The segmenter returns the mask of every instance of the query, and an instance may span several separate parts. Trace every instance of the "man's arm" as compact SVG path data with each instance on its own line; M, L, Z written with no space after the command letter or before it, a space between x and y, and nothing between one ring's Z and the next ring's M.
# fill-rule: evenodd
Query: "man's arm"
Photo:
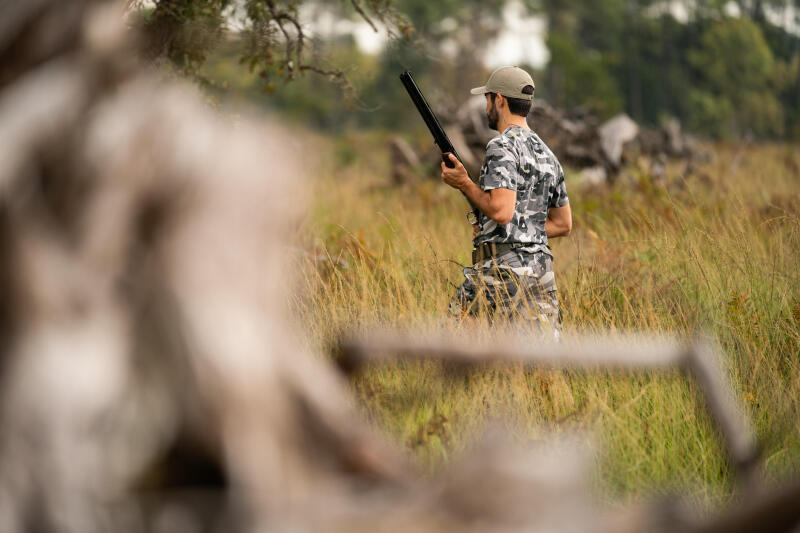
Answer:
M516 203L516 191L500 188L483 191L471 180L461 162L451 154L447 154L451 161L455 164L455 168L449 168L442 163L442 180L452 187L460 190L487 216L500 225L506 225L512 220Z
M556 237L567 236L571 233L572 225L571 205L567 204L561 207L549 208L545 224L545 231L548 238Z

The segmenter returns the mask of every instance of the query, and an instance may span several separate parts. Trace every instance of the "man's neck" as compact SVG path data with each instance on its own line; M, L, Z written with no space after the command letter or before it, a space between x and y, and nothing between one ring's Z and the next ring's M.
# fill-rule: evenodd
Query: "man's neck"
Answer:
M518 126L524 129L530 129L527 123L527 118L517 115L509 114L511 115L507 115L508 121L501 115L498 121L498 130L501 134L506 131L509 127L514 126Z

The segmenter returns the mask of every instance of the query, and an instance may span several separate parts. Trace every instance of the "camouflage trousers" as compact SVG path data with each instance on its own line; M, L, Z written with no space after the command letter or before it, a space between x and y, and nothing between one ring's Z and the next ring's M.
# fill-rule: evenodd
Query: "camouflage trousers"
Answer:
M561 321L551 255L542 252L531 253L517 250L512 250L500 256L464 269L465 280L458 288L450 304L450 312L455 315L487 316L490 320L503 317L509 320L529 322L545 337L553 336L558 341L561 336Z

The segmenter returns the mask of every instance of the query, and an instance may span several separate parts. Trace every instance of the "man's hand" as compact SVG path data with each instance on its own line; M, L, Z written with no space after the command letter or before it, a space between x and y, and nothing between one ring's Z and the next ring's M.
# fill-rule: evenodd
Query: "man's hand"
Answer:
M443 161L441 164L442 170L442 179L447 185L460 190L464 190L471 181L466 170L461 162L451 153L447 153L446 156L455 164L455 168L448 168Z

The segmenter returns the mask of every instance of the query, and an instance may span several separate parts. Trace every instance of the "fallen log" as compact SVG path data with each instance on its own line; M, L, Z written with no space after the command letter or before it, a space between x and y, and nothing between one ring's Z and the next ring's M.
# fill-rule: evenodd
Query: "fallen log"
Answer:
M692 162L698 155L691 141L681 131L680 124L674 119L667 121L662 128L642 128L624 113L602 122L586 109L578 109L568 112L554 108L544 101L536 99L528 119L528 124L546 143L565 167L580 170L592 169L586 174L589 183L593 185L613 181L625 165L637 162L642 157L654 161L673 160L677 159ZM440 117L450 138L458 141L458 149L471 176L477 180L487 143L499 133L489 129L485 109L485 100L480 96L467 101L454 113ZM436 150L432 149L424 154L417 154L417 158L428 163L427 175L435 177L439 176ZM398 176L409 171L410 166L398 159L397 165L393 166L393 174ZM598 179L604 173L605 179Z

